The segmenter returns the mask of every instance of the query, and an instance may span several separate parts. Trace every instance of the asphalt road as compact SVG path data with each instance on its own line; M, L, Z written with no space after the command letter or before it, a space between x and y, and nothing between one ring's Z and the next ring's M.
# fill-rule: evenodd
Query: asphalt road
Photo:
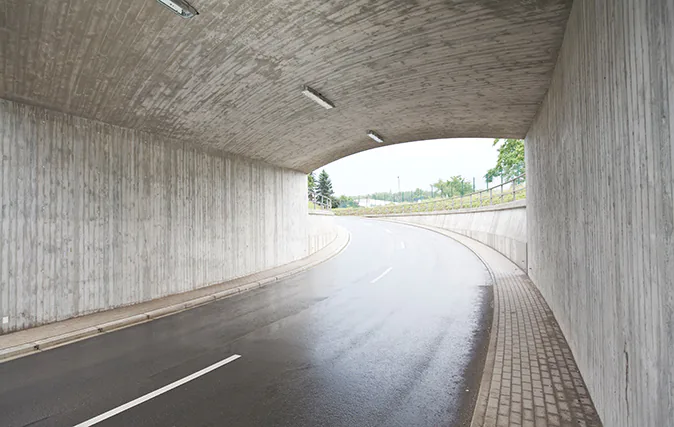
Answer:
M0 364L0 426L55 426L94 425L95 418L116 408L118 412L95 426L457 426L469 424L486 342L485 326L489 325L491 292L487 270L468 249L445 237L423 229L372 220L350 218L339 220L352 234L351 244L340 255L302 274L273 285L164 318L5 363Z

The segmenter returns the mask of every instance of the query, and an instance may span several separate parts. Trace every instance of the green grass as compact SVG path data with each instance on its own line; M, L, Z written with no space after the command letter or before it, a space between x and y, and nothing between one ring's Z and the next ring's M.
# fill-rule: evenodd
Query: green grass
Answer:
M470 195L446 199L437 199L425 202L415 203L406 203L395 205L389 205L370 208L344 208L332 209L336 215L347 216L384 215L411 213L431 212L482 207L507 203L517 200L521 200L526 198L526 188L522 186L516 190L515 197L512 192L507 190L501 194L493 191L490 205L489 194L485 192L481 194L482 200L479 199L480 193L474 193L471 201Z

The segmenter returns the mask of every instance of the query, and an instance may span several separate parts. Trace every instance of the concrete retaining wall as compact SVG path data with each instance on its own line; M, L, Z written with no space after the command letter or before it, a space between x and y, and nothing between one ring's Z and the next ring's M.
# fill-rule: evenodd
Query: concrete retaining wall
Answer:
M550 89L527 138L529 273L551 307L566 336L605 426L661 427L674 425L674 174L673 170L674 88L674 0L575 1Z
M329 242L330 217L307 221L306 177L303 173L274 167L239 157L212 155L184 147L181 143L152 135L0 100L0 332L15 330L186 291L284 264L306 256Z
M311 209L309 210L308 233L308 253L314 253L331 243L337 236L337 227L335 221L335 217L333 213L329 211L315 210Z
M515 202L487 208L471 209L443 212L434 212L398 215L391 215L386 217L395 220L433 226L453 231L465 235L483 243L499 251L527 272L527 257L526 200Z

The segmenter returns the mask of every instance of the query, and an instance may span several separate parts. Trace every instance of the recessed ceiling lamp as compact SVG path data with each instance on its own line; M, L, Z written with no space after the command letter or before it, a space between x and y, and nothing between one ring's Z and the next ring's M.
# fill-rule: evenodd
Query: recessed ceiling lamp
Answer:
M367 136L374 140L374 141L378 143L382 143L384 142L383 139L380 135L375 132L371 130L367 131Z
M326 109L331 109L335 107L335 105L321 94L315 90L308 86L304 86L302 93L307 97L312 100Z
M156 0L161 4L169 9L176 14L184 18L191 18L198 14L195 8L190 5L187 1L183 0Z

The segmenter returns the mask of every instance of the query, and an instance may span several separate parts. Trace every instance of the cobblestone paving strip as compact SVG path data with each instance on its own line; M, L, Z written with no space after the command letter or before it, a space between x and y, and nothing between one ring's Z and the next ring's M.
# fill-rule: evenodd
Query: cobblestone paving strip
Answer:
M494 282L494 314L489 347L482 380L471 427L509 427L513 426L536 427L602 427L601 423L566 340L547 303L526 274L518 267L498 252L468 237L446 230L428 226L421 226L455 239L470 249L485 263L491 274Z

